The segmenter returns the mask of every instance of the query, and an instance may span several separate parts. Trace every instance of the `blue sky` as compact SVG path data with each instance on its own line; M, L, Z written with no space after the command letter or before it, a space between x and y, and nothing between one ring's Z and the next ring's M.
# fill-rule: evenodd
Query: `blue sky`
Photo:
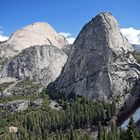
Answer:
M87 22L93 17L97 14L103 11L107 11L112 13L117 19L119 22L121 27L126 27L124 28L132 27L136 29L140 29L140 0L1 0L0 5L0 29L3 33L3 35L9 36L10 34L14 32L18 29L29 24L39 21L45 21L52 25L58 33L59 32L66 32L70 33L75 37L79 32L83 25Z

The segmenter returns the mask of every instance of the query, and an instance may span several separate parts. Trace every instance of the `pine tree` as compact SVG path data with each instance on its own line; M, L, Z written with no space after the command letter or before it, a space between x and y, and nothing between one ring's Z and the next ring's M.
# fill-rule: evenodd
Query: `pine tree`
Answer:
M121 129L120 130L120 136L121 140L127 140L127 136L128 138L126 131L127 130Z
M56 138L57 140L61 140L60 135L58 130L56 130Z
M126 133L127 139L128 140L139 140L140 139L140 135L138 131L137 127L134 121L133 117L131 117L129 122L128 125Z
M102 127L100 122L99 121L98 128L98 135L97 139L100 140L104 140L104 131Z

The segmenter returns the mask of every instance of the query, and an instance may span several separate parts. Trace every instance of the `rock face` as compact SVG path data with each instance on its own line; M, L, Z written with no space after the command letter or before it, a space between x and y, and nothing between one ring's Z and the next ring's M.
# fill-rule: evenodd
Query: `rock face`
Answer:
M17 133L18 131L18 127L13 126L9 126L8 129L9 132L12 133Z
M1 84L2 83L6 83L13 82L15 83L8 87L8 89L4 89L2 93L0 90L0 96L15 95L17 95L17 93L22 94L28 94L27 90L23 88L23 90L18 86L18 82L23 81L27 79L29 79L40 84L40 82L43 87L46 87L49 83L54 81L59 75L67 59L67 54L68 56L69 52L71 46L69 46L67 40L62 36L57 33L48 23L43 22L39 22L25 27L17 31L13 34L11 36L7 41L0 43L0 86Z
M4 42L2 45L9 47L13 47L16 50L21 50L32 46L39 45L47 45L58 46L56 47L61 48L65 45L68 45L68 43L66 39L55 31L48 23L44 22L38 22L33 24L32 24L25 27L19 30L12 34L8 41Z
M55 101L51 101L50 105L49 105L51 109L60 110L62 108L59 104L59 103Z
M83 27L72 47L67 61L60 75L56 81L48 87L48 89L55 88L55 90L61 93L65 93L67 95L74 93L79 95L83 95L95 99L109 99L115 96L125 95L124 94L132 89L140 74L139 66L136 61L130 53L133 49L125 37L123 37L120 31L119 26L115 18L109 13L101 13L94 18L88 23Z
M42 45L44 46L35 46L28 48L24 50L16 56L14 57L4 65L2 70L0 73L0 77L2 78L11 77L15 78L19 80L23 80L27 78L42 84L46 87L49 83L54 81L59 75L61 71L61 70L65 63L67 59L67 55L62 51L56 47L52 46Z
M10 38L6 41L0 43L0 64L6 63L7 61L8 60L14 56L15 56L19 53L26 48L37 45L49 45L58 47L59 49L63 49L63 45L64 46L68 46L68 43L64 36L62 36L55 31L48 23L44 22L39 22L32 24L25 27L19 30L12 34ZM68 47L64 47L66 48ZM0 67L1 69L1 65Z

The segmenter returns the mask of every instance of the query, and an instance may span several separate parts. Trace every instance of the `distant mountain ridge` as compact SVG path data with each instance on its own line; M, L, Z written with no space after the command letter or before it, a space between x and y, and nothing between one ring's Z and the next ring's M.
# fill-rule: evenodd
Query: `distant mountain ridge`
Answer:
M137 44L132 44L133 48L137 51L140 52L140 44L138 45L139 44L135 45Z

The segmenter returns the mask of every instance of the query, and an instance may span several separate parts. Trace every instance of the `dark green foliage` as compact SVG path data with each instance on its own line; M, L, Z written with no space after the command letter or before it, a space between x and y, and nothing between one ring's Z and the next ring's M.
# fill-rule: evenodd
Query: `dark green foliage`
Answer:
M34 95L36 93L41 85L37 83L35 83L31 80L28 78L25 80L21 81L17 83L16 88L17 86L20 94L20 90L25 90L25 93L27 93L23 95L29 95L27 94Z
M97 139L100 140L140 140L139 134L135 123L131 117L127 130L122 130L118 128L114 125L105 126L108 121L115 115L116 111L116 101L114 101L110 104L103 101L94 101L85 97L75 96L74 94L71 96L66 98L65 96L61 95L57 96L57 94L50 96L44 93L38 95L30 96L32 95L26 96L19 96L9 97L1 100L1 102L5 102L17 99L27 99L34 100L39 98L43 99L43 103L42 107L36 108L30 108L25 111L13 113L6 113L0 116L0 140L92 140L90 133L86 130L95 126L98 130L98 135ZM59 110L53 109L49 106L52 99L56 101L61 107ZM18 133L13 133L9 132L8 127L10 126L14 126L18 128ZM23 85L30 84L26 81L21 84Z
M31 89L38 89L39 88L39 84L34 83L33 81L28 78L27 79L20 82L18 82L17 86L20 87L25 87Z
M48 98L48 96L44 94L34 94L34 96L29 94L27 96L21 95L10 96L4 97L0 99L0 103L6 103L10 101L18 100L22 99L20 100L24 99L31 100L31 101L35 100L39 98L42 98L43 97L45 101L46 97ZM45 99L44 97L45 95Z
M0 140L92 140L90 133L86 130L93 127L98 128L98 140L140 140L140 136L133 120L131 118L127 130L121 130L112 123L112 125L106 125L113 116L115 116L116 110L116 100L111 103L107 103L103 101L95 101L85 98L87 97L82 97L73 95L70 97L59 96L55 96L50 98L47 94L41 93L43 94L31 96L20 96L10 97L2 100L2 102L11 100L18 99L26 98L32 100L39 98L43 99L43 106L36 108L30 108L25 111L13 113L7 113L0 115ZM61 108L57 110L50 107L50 103L52 99L56 101ZM8 127L10 126L14 126L18 128L18 133L13 133L9 132ZM30 84L25 82L23 85Z
M33 97L35 94L39 94L39 88L43 87L41 85L41 84L36 83L31 80L28 78L27 79L17 82L12 89L12 93L10 94L13 94L15 97L15 95L26 96L32 95Z
M96 139L101 140L140 140L140 134L137 128L135 123L134 122L133 118L131 118L129 122L128 126L126 130L118 128L115 126L111 126L111 128L109 129L104 127L99 124L98 138Z
M127 139L128 140L136 140L140 139L140 135L138 131L135 123L134 122L133 118L131 116L128 126L128 128L125 135L126 137L126 139L123 139L126 140Z
M67 98L69 99L63 98L57 98L57 101L61 107L61 109L59 110L52 109L49 107L50 101L49 97L45 94L43 94L38 97L43 99L44 101L43 106L39 108L31 108L25 111L17 113L13 113L9 114L7 113L2 116L0 116L0 139L8 139L13 140L11 139L17 140L21 139L42 140L49 140L54 139L59 140L90 140L90 137L87 132L86 129L98 124L99 121L104 122L102 121L114 115L115 111L115 110L111 111L109 110L112 110L112 104L109 104L102 101L95 102L84 97L75 96ZM10 126L15 126L19 128L18 133L8 133L7 131L7 127ZM32 99L36 97L28 96Z

